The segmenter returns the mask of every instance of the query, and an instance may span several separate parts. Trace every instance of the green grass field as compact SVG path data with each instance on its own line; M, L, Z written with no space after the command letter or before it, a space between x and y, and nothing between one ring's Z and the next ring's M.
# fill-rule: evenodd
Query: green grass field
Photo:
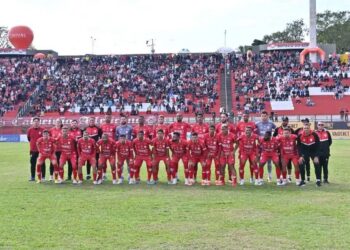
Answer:
M175 249L299 249L349 249L350 241L350 212L349 153L350 141L335 141L332 150L332 156L330 162L330 185L317 188L312 182L304 188L297 188L294 183L286 187L278 187L272 183L259 187L247 184L243 187L204 187L200 186L186 187L182 184L175 186L165 185L164 170L161 177L163 182L154 187L143 184L134 186L124 185L112 185L110 181L99 186L93 186L90 182L78 187L68 183L57 185L50 183L38 184L27 181L29 174L29 165L28 144L0 143L0 249L38 248L51 249Z

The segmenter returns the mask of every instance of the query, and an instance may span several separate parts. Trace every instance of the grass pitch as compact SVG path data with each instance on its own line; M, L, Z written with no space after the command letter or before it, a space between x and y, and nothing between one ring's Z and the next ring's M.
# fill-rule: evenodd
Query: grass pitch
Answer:
M86 249L238 249L349 249L350 241L350 212L349 153L350 141L335 141L332 147L332 154L330 162L330 184L317 189L313 181L304 188L297 188L294 183L284 187L278 187L273 183L258 187L247 184L243 187L206 187L198 186L186 187L182 184L175 186L168 186L165 182L164 167L161 172L161 183L156 186L148 186L143 183L135 186L123 185L112 185L110 181L100 186L93 186L90 182L80 186L74 186L69 183L58 185L50 183L38 184L27 181L29 174L29 156L27 144L0 143L0 249ZM142 177L144 181L145 170Z

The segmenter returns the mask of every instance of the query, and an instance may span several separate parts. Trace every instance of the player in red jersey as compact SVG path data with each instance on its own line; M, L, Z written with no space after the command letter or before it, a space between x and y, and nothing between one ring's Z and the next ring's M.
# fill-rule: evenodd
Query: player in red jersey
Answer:
M82 168L85 164L88 161L93 169L93 182L94 184L98 184L97 179L96 181L97 174L96 153L96 143L94 139L90 138L89 137L89 132L85 130L83 133L83 138L79 139L77 145L77 149L79 158L78 163L78 173L79 179L78 184L81 184L83 179Z
M179 161L182 160L184 167L184 171L185 179L189 179L188 162L187 148L187 144L186 140L184 140L180 139L180 133L178 132L174 132L170 144L170 148L172 152L171 158L170 161L170 168L172 176L172 182L175 183L177 182L177 174L179 165Z
M77 142L82 136L82 131L78 126L78 121L75 119L71 121L71 126L69 132L69 137L71 137L75 142L75 148L77 148ZM71 180L73 170L71 161L68 161L68 175L66 180L69 181ZM78 157L76 157L76 166L78 166ZM77 151L76 154L77 156Z
M101 130L95 123L95 117L90 117L88 121L88 127L85 128L85 131L87 131L90 138L91 138L97 142L100 138L101 134ZM90 172L91 174L91 163L89 160L87 163L87 174L86 178L87 180L91 179ZM98 152L97 154L96 152L96 164L97 164L99 156Z
M147 125L145 125L145 120L144 116L139 116L138 121L138 125L134 126L133 129L132 134L133 132L133 138L136 138L138 136L138 132L141 131L143 131L145 140L146 139L150 139L152 135L153 132L151 127Z
M211 167L212 161L214 161L215 167L215 177L216 183L218 183L220 175L221 175L221 169L220 160L219 162L221 152L220 151L220 141L219 137L215 132L215 127L214 125L210 125L209 130L209 134L207 134L204 138L205 145L207 149L206 165L207 167L207 181L206 185L210 185L211 175Z
M235 162L235 152L236 136L232 133L229 132L229 128L227 124L225 124L221 126L222 132L219 136L220 154L220 160L221 172L218 180L215 185L224 185L225 183L225 173L226 163L228 166L228 171L232 181L232 186L236 186L237 184L237 176L236 171L234 166Z
M207 185L207 171L204 159L204 155L206 151L206 149L205 145L203 141L199 140L198 135L196 132L192 132L191 140L188 143L188 152L189 160L188 165L189 175L189 179L185 179L185 185L193 185L195 182L195 169L198 169L198 164L200 163L202 167L202 180L201 184L203 185Z
M169 127L168 125L164 123L164 116L162 115L161 114L158 118L158 124L155 125L153 131L153 137L151 138L156 138L157 134L157 131L161 129L162 131L163 129L164 134L164 138L169 138Z
M58 138L57 143L61 150L61 158L59 164L59 173L62 180L63 180L64 172L64 165L68 162L71 164L73 173L73 184L77 184L77 158L76 147L76 143L73 138L69 136L69 131L67 126L63 126L62 129L62 135Z
M152 144L153 146L152 150L153 154L153 179L157 182L158 180L159 164L161 160L165 164L167 175L168 184L176 184L176 182L174 183L171 182L171 174L169 164L169 142L164 136L164 131L160 128L157 133L157 137L152 140Z
M108 160L111 167L112 177L112 182L113 184L117 184L116 176L115 149L115 143L113 139L110 139L107 133L103 133L101 139L96 143L97 149L100 155L99 154L98 169L98 178L97 178L99 185L102 181L103 177L103 170L107 168L107 162Z
M111 123L112 117L110 114L106 114L108 115L105 115L105 122L100 126L102 134L104 134L103 133L108 135L108 139L115 141L116 129L116 125Z
M118 180L117 184L122 184L123 182L123 165L125 161L128 166L128 170L133 169L133 149L132 142L128 140L127 139L125 134L121 134L120 136L119 134L119 139L116 143L115 146L117 158L117 170Z
M140 169L142 165L143 161L145 161L147 170L147 184L151 185L155 183L154 178L152 182L151 180L152 174L153 173L152 162L152 153L150 148L151 144L150 140L146 138L144 138L144 134L143 130L139 130L141 131L138 131L137 138L133 140L132 145L133 145L133 149L135 153L135 158L133 166L133 169L131 169L130 178L129 184L138 184L140 181Z
M177 121L171 124L170 124L169 128L169 132L171 133L178 132L180 135L180 139L183 140L187 140L187 133L191 132L191 126L187 123L182 121L183 119L183 117L181 113L177 113L176 116Z
M245 133L245 128L248 126L252 127L253 132L256 131L256 127L255 122L251 121L250 121L249 117L249 113L244 113L243 116L243 120L238 122L236 126L237 134L238 137L243 134Z
M57 141L58 139L62 134L62 121L59 117L55 122L55 126L49 130L50 137ZM60 161L61 151L60 147L57 143L56 147L56 151L55 154L57 159L58 165L60 165ZM52 164L50 164L50 181L53 181L54 168Z
M240 185L244 185L244 168L247 161L248 159L250 164L250 168L253 168L256 177L257 177L258 171L257 162L258 156L257 147L258 137L255 133L254 135L251 127L247 126L245 130L245 133L239 137L238 141L239 149L239 153L240 167L239 171L240 177Z
M40 118L36 117L34 118L33 119L33 125L28 129L27 134L27 138L29 142L30 146L30 168L31 176L29 180L30 181L35 181L37 159L39 155L38 149L36 143L39 138L42 137L42 131L44 130L40 125ZM42 176L44 180L45 178L45 162L42 166Z
M56 141L52 138L49 137L49 131L47 130L43 130L43 134L42 132L43 137L38 139L36 143L39 154L36 167L38 180L37 179L37 183L41 183L42 177L41 166L45 161L48 158L54 167L54 172L58 174L58 166L56 157L55 153L56 147ZM55 183L59 182L56 178Z
M278 136L277 139L279 141L281 157L282 165L282 171L286 169L287 167L288 162L292 162L294 167L295 173L296 185L299 185L300 183L299 161L299 157L297 149L297 135L291 134L291 130L289 127L285 128L284 128L282 136Z
M196 118L197 123L193 125L192 126L192 132L194 132L198 134L198 136L199 140L204 141L205 136L209 133L209 125L204 123L204 118L202 113L197 113Z
M277 185L285 185L286 183L286 176L287 172L283 170L282 169L283 180L284 181L280 180L281 172L279 161L278 151L279 147L279 143L276 139L275 137L271 137L272 135L271 131L265 131L265 136L260 138L259 141L259 145L261 152L259 164L259 180L255 179L255 185L262 185L263 183L264 166L269 160L273 162L275 166L276 170L277 181Z

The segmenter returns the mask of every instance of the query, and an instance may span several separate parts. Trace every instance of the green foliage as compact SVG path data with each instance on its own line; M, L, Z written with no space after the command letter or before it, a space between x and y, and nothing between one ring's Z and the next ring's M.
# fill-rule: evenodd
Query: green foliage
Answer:
M275 32L270 35L265 35L262 40L266 43L273 42L299 42L303 41L306 30L305 25L303 19L299 19L287 24L285 29L283 31L279 31Z
M317 189L313 182L302 188L296 187L294 183L284 187L277 187L273 182L257 188L247 183L244 187L204 187L197 185L188 188L182 184L175 186L168 186L165 182L164 167L161 168L161 183L156 186L148 186L143 183L136 186L123 185L119 186L112 185L110 181L99 186L93 186L90 181L79 187L68 183L57 185L50 183L37 184L27 181L29 170L28 144L0 143L0 236L0 249L191 249L307 249L348 249L350 242L350 192L348 160L350 141L335 141L332 147L332 156L330 162L330 184ZM141 174L144 181L145 172ZM246 177L249 172L246 166Z

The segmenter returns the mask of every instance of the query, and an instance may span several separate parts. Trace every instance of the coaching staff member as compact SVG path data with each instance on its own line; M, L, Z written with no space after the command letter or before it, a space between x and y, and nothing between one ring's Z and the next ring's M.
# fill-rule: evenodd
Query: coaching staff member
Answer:
M321 169L321 173L323 169L323 183L328 184L328 163L330 155L330 147L332 144L332 139L331 135L328 130L327 131L324 127L325 124L323 122L319 121L317 125L317 130L315 131L319 137L320 141L319 152L319 162Z

